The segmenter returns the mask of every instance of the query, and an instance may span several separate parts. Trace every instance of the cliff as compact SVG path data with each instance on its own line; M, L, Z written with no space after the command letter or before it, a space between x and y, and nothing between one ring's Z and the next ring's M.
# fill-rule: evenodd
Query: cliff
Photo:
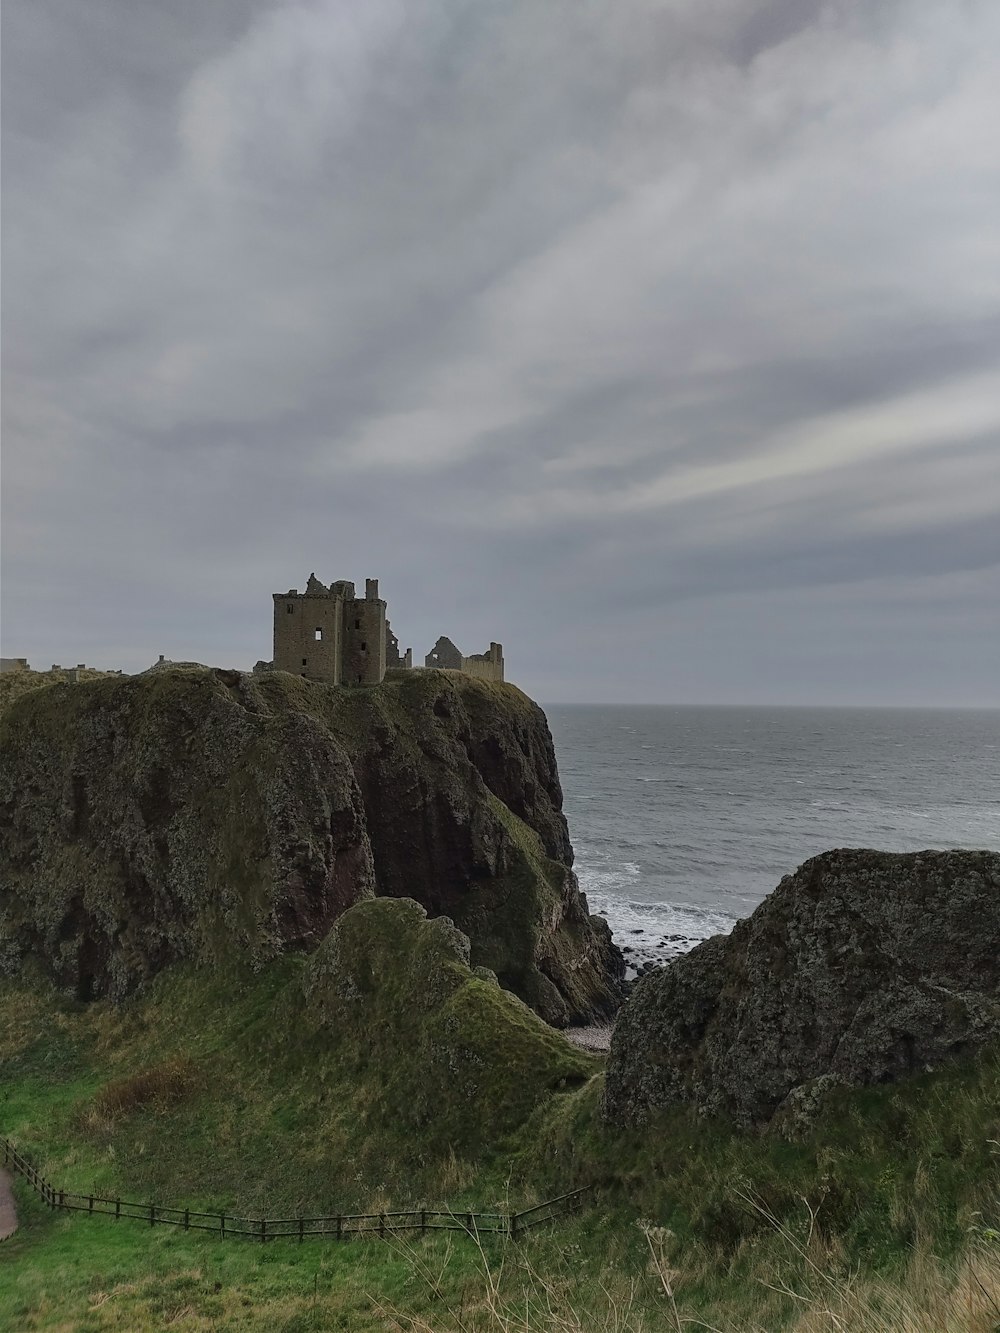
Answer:
M608 1065L603 1114L614 1124L638 1125L659 1108L685 1101L710 1114L725 1113L741 1124L802 1119L833 1086L884 1083L973 1052L1000 1036L1000 853L929 851L903 855L864 850L838 850L811 859L790 876L729 937L717 936L636 985L616 1024Z
M374 688L349 692L279 673L253 677L233 671L167 669L137 677L55 685L20 696L0 718L0 969L13 973L29 955L82 996L122 996L175 959L219 961L237 954L254 968L284 950L315 950L347 907L376 894L417 899L432 915L449 914L472 939L472 964L488 967L549 1022L560 1025L608 1014L618 1005L621 960L604 923L589 916L576 883L551 739L542 711L515 688L436 672L402 672Z

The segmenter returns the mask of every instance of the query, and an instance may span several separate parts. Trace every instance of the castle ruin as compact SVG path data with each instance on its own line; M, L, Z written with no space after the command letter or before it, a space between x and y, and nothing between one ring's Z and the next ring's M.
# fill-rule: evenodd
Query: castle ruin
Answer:
M366 579L364 599L356 597L354 582L340 580L325 585L312 573L304 592L274 593L273 660L269 669L285 671L319 682L349 686L380 684L388 669L414 669L411 648L402 653L386 616L386 602L380 598L377 579ZM483 679L504 681L502 645L492 642L487 653L464 657L448 638L441 638L425 659L425 668L463 671Z
M459 670L484 679L504 681L504 668L502 647L499 643L491 642L488 652L465 657L449 638L441 636L431 651L425 658L425 668L432 669Z

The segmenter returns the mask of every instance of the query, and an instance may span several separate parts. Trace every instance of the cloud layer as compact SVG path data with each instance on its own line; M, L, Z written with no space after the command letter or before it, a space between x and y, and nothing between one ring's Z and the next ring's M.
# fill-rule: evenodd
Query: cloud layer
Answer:
M1000 175L994 128L1000 121L1000 11L990 0L808 3L803 0L631 0L589 7L576 1L300 0L291 3L8 0L4 44L4 654L142 668L158 654L245 665L269 653L270 591L321 578L379 576L399 636L421 654L445 631L469 652L501 638L515 679L545 699L1000 703Z

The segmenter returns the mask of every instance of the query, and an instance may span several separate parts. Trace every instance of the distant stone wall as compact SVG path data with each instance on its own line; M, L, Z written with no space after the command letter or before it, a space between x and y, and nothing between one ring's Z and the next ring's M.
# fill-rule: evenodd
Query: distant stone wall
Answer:
M474 677L501 682L504 680L504 664L501 644L491 643L489 651L484 654L478 654L462 658L461 670Z
M30 670L28 663L26 658L0 658L0 673L17 672Z

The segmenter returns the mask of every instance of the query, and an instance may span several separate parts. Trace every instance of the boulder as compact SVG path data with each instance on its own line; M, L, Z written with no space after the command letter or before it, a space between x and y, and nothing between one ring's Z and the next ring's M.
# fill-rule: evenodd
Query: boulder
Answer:
M713 937L660 971L637 981L620 1015L611 1047L603 1107L606 1119L621 1126L641 1123L660 1107L690 1102L706 1114L723 1114L744 1125L768 1121L781 1106L796 1116L813 1093L790 1096L805 1083L826 1092L836 1084L861 1085L892 1081L972 1052L1000 1037L1000 853L981 851L927 851L908 855L853 849L831 851L807 861L727 936Z

